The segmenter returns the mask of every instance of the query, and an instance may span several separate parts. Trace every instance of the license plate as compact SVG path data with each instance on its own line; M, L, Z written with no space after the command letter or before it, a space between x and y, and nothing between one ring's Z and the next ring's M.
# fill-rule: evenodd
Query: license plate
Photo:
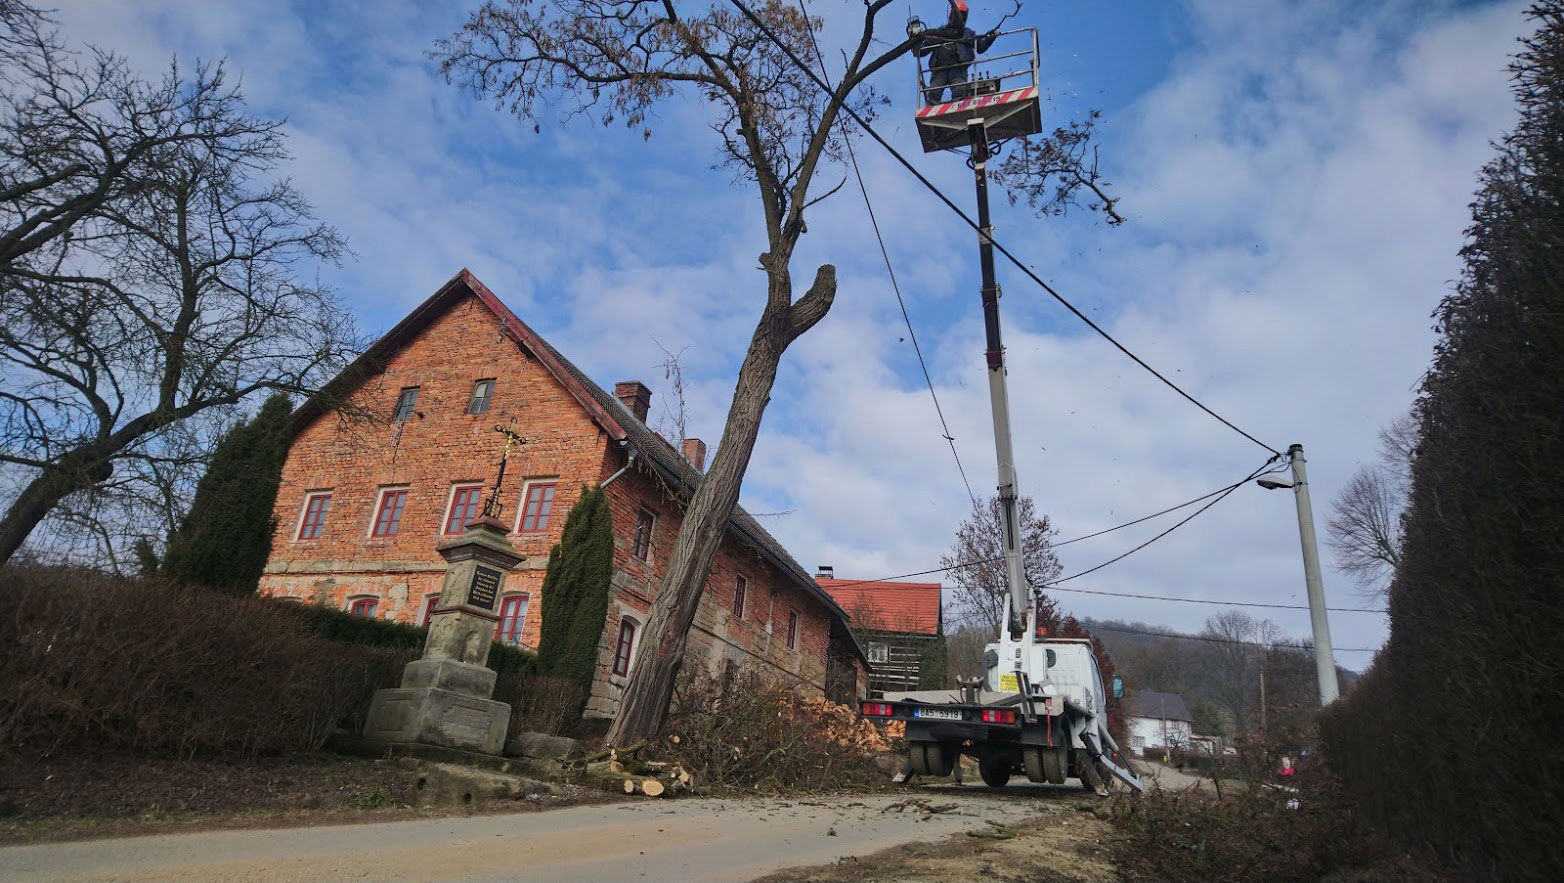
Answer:
M914 716L920 718L959 721L964 719L961 711L926 708L917 708L913 710Z

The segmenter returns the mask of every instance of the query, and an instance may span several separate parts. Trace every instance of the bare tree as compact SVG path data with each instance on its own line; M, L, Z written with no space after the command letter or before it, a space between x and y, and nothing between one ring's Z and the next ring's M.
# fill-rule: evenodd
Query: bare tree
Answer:
M1380 431L1379 461L1359 468L1337 496L1327 523L1327 541L1334 551L1336 568L1352 575L1370 595L1378 596L1384 593L1389 578L1400 562L1401 536L1401 515L1406 505L1410 488L1410 472L1418 441L1418 428L1410 415L1403 415Z
M124 489L109 481L153 469L152 491L185 456L170 435L179 424L269 389L307 394L357 349L349 318L328 289L299 275L311 262L335 262L346 250L337 232L314 221L310 207L290 185L271 176L286 157L279 123L251 117L220 65L198 67L188 79L175 64L160 81L142 81L113 55L95 49L82 56L67 53L44 18L12 3L0 18L17 61L6 70L0 102L0 285L0 463L12 498L0 524L0 564L10 559L35 528L68 497L94 489L99 496Z
M1208 658L1210 662L1209 696L1231 716L1238 734L1250 732L1259 685L1260 672L1267 654L1268 646L1281 639L1280 629L1268 620L1258 620L1239 610L1228 610L1208 618L1201 634L1208 639Z
M688 436L688 418L685 381L682 360L689 347L682 348L678 353L671 352L654 338L654 342L663 352L666 358L658 366L669 386L669 395L659 397L663 404L658 429L675 447L681 446Z
M957 529L956 538L950 551L941 557L941 566L947 568L952 586L953 619L982 629L988 640L996 640L1007 618L1009 598L1003 561L1005 547L999 499L995 496L977 504ZM1023 566L1028 582L1038 587L1060 575L1062 569L1050 541L1056 532L1047 516L1038 516L1032 498L1019 498L1019 521L1021 526ZM1055 623L1059 617L1055 602L1043 595L1039 608L1039 620Z
M810 192L821 163L839 161L847 130L837 122L846 106L868 119L879 100L867 80L913 47L914 38L899 39L887 48L876 37L876 22L891 0L866 0L861 28L829 95L823 94L794 59L818 58L813 35L823 24L797 3L767 0L755 4L753 18L720 4L695 4L684 10L676 0L563 0L551 4L522 0L491 0L474 13L461 31L439 42L434 52L446 77L525 119L534 120L546 105L562 104L569 115L593 115L606 125L618 120L643 131L653 105L687 87L709 104L723 163L756 186L767 242L758 262L766 280L761 312L740 370L718 451L690 500L608 741L620 745L655 735L664 720L699 599L737 499L782 355L791 343L824 317L837 294L835 266L822 264L801 296L795 291L791 263L810 206L829 195ZM1078 177L1064 191L1066 203L1081 185Z

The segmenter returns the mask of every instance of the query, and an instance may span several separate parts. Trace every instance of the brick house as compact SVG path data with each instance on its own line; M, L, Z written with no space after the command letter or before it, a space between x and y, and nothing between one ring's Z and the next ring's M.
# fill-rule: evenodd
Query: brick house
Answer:
M926 653L942 639L942 584L835 579L833 569L822 566L815 579L849 615L854 633L864 647L873 669L868 682L869 694L877 696L887 691L919 690Z
M499 606L498 639L536 649L540 624L540 591L549 553L584 485L602 483L608 494L616 536L611 596L588 713L603 718L614 713L687 502L704 467L705 444L691 438L680 452L645 425L651 392L638 381L618 383L612 396L530 329L472 274L463 269L294 414L292 441L278 496L273 550L259 587L262 594L330 605L358 614L422 624L437 601L445 565L434 549L478 514L494 483L507 428L526 439L512 450L499 496L514 546L527 558L509 578ZM687 668L699 665L718 675L750 663L801 687L850 700L862 694L867 659L848 629L846 614L769 533L739 508L712 568L688 643Z

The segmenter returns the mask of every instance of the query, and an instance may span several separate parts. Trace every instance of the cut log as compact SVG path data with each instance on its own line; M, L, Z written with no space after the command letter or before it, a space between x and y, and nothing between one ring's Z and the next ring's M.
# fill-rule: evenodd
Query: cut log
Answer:
M666 791L666 786L659 780L655 778L645 778L638 783L639 790L648 797L657 797L662 795Z

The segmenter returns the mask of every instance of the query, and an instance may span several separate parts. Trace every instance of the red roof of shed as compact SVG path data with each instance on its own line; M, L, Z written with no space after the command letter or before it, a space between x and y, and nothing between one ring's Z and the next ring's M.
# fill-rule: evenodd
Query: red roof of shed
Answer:
M817 581L851 617L854 626L881 630L933 635L940 629L941 584L851 580L816 577Z

